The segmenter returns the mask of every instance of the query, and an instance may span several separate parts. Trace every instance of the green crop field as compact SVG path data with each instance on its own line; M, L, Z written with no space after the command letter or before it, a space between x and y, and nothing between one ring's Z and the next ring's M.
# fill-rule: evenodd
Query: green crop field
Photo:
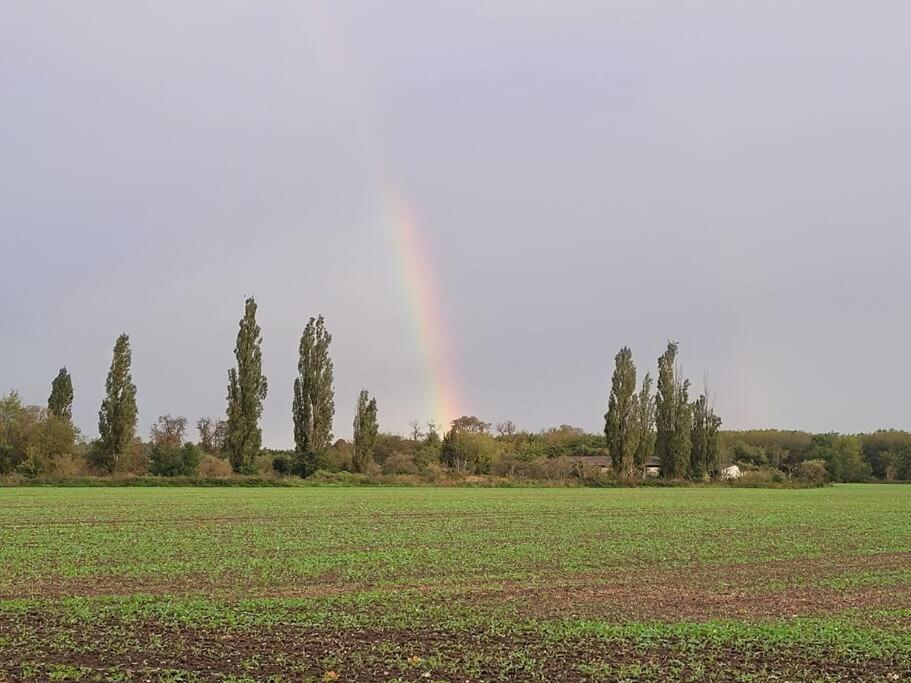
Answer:
M416 681L533 680L906 680L911 674L911 485L843 485L811 490L759 490L716 488L565 489L301 488L0 488L0 680L393 680Z

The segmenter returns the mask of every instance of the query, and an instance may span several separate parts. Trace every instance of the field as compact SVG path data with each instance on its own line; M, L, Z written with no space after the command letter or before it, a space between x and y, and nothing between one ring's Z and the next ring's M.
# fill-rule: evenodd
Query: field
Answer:
M716 488L572 489L293 488L289 489L89 488L0 488L0 680L392 680L415 681L518 680L905 680L911 677L911 485L844 485L813 490L756 490Z

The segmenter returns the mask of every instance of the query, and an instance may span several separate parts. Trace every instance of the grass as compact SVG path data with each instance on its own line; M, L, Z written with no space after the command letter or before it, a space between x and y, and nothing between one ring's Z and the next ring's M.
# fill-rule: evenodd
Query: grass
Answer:
M785 490L714 488L572 489L338 488L5 488L0 498L0 676L65 680L399 680L763 680L772 675L801 680L904 680L911 663L911 488L885 485L844 485L819 489Z

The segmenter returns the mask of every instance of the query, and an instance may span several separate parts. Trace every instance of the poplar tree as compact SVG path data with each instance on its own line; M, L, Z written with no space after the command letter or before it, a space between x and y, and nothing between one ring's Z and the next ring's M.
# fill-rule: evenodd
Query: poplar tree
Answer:
M681 379L679 371L675 375L676 392L674 430L672 442L675 477L686 477L690 475L690 466L692 447L692 411L688 396L690 382L686 379Z
M119 457L123 454L133 438L137 421L136 387L133 383L131 373L131 352L128 334L123 334L118 337L114 347L112 363L106 381L106 395L102 402L99 414L99 449L103 465L112 471Z
M704 390L697 400L692 403L692 438L691 471L693 477L700 478L707 476L717 476L719 468L719 453L718 432L722 423L721 418L714 412L714 402L709 391L707 380L704 380Z
M326 450L331 443L334 412L333 364L328 352L332 339L325 327L324 317L320 315L317 319L311 317L302 334L299 349L298 376L295 380L292 407L297 464L300 475L308 476L315 470L318 456Z
M252 473L255 459L261 450L262 434L259 424L267 391L267 380L262 373L261 331L256 321L257 306L253 297L246 299L244 316L240 321L235 350L237 367L229 369L228 376L225 445L233 471L240 473Z
M722 422L721 418L715 413L713 403L707 399L706 419L705 434L706 432L705 468L707 473L711 476L716 476L719 472L719 440L718 435Z
M707 474L708 452L708 416L707 399L704 393L692 404L692 421L691 440L692 444L690 468L691 473L694 478L701 479Z
M676 364L678 346L676 342L669 342L666 351L659 358L659 368L658 387L656 397L656 452L661 462L661 475L668 478L686 477L690 474L692 453L693 410L689 400L690 381L683 378L681 369Z
M378 434L377 405L375 398L370 398L366 389L365 389L360 392L353 425L354 429L354 452L352 460L353 471L362 473L366 471L373 462L373 456Z
M675 379L675 365L678 346L676 342L668 342L667 350L658 358L658 379L657 383L655 420L656 424L656 439L655 446L656 454L661 464L661 472L663 476L670 478L677 476L676 464L674 456L674 434L676 422L676 405L677 395Z
M654 429L655 417L655 398L650 394L653 381L650 373L646 373L643 379L641 388L635 400L636 446L635 445L634 463L640 474L645 465L654 454L655 448L655 433Z
M71 376L64 366L53 381L50 395L48 399L48 412L55 417L67 422L71 422L72 418L72 409L74 394Z
M605 434L615 473L626 475L632 472L636 443L636 413L635 408L636 370L629 347L623 347L615 357L615 368L612 379L612 388L609 399L608 411L605 416Z

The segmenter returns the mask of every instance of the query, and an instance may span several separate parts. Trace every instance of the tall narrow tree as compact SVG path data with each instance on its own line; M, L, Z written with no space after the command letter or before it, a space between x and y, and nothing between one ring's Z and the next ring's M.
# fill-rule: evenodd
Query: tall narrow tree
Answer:
M714 403L708 388L708 382L705 380L703 392L693 404L692 453L692 468L694 477L717 476L719 468L719 455L718 432L721 425L721 419L715 414Z
M72 409L74 394L72 380L70 375L65 367L60 369L58 374L52 383L51 393L48 400L48 413L67 422L71 422L72 418Z
M255 458L260 453L262 436L259 424L267 391L267 380L262 373L261 331L256 321L257 304L251 296L246 300L244 316L240 321L235 350L237 367L229 369L225 437L225 449L235 472L252 473Z
M676 409L677 391L675 380L675 365L678 346L676 342L668 342L667 350L658 358L658 376L656 398L656 442L655 446L656 454L661 464L661 472L663 476L670 478L677 476L676 465L674 454L674 435L677 413Z
M123 454L133 438L137 421L136 387L133 383L131 373L131 352L129 338L125 333L118 337L114 347L112 363L106 381L106 394L99 412L100 453L104 466L111 470L115 467L119 457Z
M678 369L675 373L676 392L674 430L672 442L675 477L687 477L691 474L690 469L692 446L691 438L692 434L692 408L689 401L688 393L690 384L689 379L682 379L682 372Z
M707 410L706 431L706 460L705 465L707 472L710 476L717 476L720 468L719 453L719 442L718 433L722 423L721 418L715 413L713 405L710 403Z
M375 398L370 398L366 389L360 391L354 422L354 452L352 460L353 471L362 473L368 470L373 461L373 456L378 433L377 406Z
M635 400L636 444L635 448L634 463L640 475L647 461L654 456L655 449L655 433L654 429L655 417L655 398L651 395L652 379L650 373L646 373L643 379L641 388Z
M706 395L702 394L692 405L691 455L690 470L692 476L697 479L701 479L707 474L708 448L708 412Z
M294 383L294 394L292 407L297 464L300 474L307 477L314 471L319 454L323 453L331 443L334 412L333 364L328 352L332 338L326 329L323 316L310 319L302 334L299 349L298 376Z
M633 471L636 442L635 407L636 369L632 359L631 349L623 347L615 357L615 368L612 379L612 389L610 394L608 410L605 416L605 434L615 473L628 475Z
M721 425L721 419L715 413L707 394L702 394L692 405L692 438L691 475L696 478L701 478L707 475L712 477L717 474L719 465L718 458L719 454L718 431Z

